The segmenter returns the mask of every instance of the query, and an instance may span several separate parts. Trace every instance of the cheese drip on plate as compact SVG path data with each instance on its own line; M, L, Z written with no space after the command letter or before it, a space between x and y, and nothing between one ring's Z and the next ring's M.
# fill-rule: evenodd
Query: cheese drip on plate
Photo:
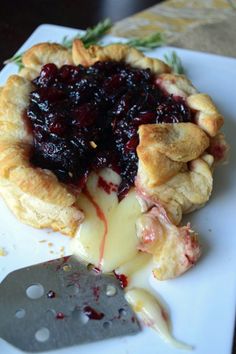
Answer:
M168 314L161 303L156 292L152 288L149 281L154 265L152 256L146 253L140 252L130 261L116 269L116 274L125 274L128 279L128 286L125 290L125 296L127 301L145 325L155 330L164 341L170 345L178 349L189 350L193 350L192 346L184 343L174 338L171 332L171 328Z

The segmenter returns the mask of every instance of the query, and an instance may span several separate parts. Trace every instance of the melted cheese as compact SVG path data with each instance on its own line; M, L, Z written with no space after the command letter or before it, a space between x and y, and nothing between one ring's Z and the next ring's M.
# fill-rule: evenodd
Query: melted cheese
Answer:
M150 277L154 266L152 256L142 252L139 253L130 261L116 269L116 273L121 274L125 274L128 278L128 286L125 290L125 295L126 299L140 318L143 323L155 330L164 341L176 348L181 349L193 350L192 346L175 339L172 334L169 319L165 307L158 298L158 296L150 284Z
M138 314L143 322L159 333L160 337L173 346L180 349L192 349L192 347L177 340L171 335L169 323L165 311L159 301L157 301L157 296L151 287L149 281L150 275L154 267L152 254L137 251L140 240L137 236L136 223L138 219L142 214L141 205L136 198L133 188L119 204L115 187L108 192L99 185L99 176L107 185L118 186L120 182L120 176L110 169L104 169L98 174L92 173L89 177L84 193L80 194L78 202L79 206L85 215L85 220L81 225L76 236L72 241L70 247L73 254L77 255L80 260L93 264L104 272L109 272L115 269L118 274L125 274L128 278L128 287L126 290L126 299Z
M104 272L108 272L112 271L119 266L133 258L137 253L138 239L136 235L136 229L135 224L138 217L141 213L141 208L136 198L133 188L119 204L115 188L109 193L98 185L99 177L101 177L106 183L114 186L118 186L120 182L120 176L110 169L104 169L98 174L91 174L87 183L86 191L80 195L78 202L85 215L85 220L81 225L76 235L71 244L71 249L73 253L86 262L91 263L98 267Z
M135 312L139 314L141 318L146 325L151 327L158 332L162 339L176 348L181 349L185 349L189 350L194 349L188 345L174 339L172 335L170 334L170 330L167 318L165 313L158 302L154 296L153 296L147 291L141 288L134 288L127 291L125 296L127 300L133 308Z

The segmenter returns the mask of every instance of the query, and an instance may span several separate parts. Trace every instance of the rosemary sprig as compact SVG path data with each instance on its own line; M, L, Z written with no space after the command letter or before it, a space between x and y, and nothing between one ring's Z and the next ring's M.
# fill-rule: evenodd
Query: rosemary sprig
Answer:
M91 28L88 28L84 34L79 34L69 40L68 36L64 37L62 41L62 45L69 49L72 47L73 40L77 38L81 39L84 44L86 48L93 44L97 43L107 32L112 26L111 20L109 19L105 19L105 20L100 22L95 26ZM24 53L24 52L15 55L9 59L5 61L4 60L4 64L13 63L17 65L19 70L23 68L22 57Z
M13 63L17 65L18 66L18 70L21 70L23 68L22 57L23 53L19 53L21 54L17 54L13 56L9 59L5 60L4 63L5 65L11 63Z
M171 67L172 67L174 73L180 74L184 74L185 72L185 71L180 58L175 51L174 51L169 54L164 54L164 59L167 64Z
M106 19L100 22L95 26L91 28L88 28L84 34L78 34L72 38L70 38L67 36L64 37L61 44L65 47L69 49L71 48L74 40L79 38L87 49L90 45L97 44L108 31L112 27L112 23L110 19ZM157 32L151 35L141 38L135 38L131 39L126 42L129 46L132 46L142 51L153 49L161 46L165 44L165 39L163 33ZM4 64L13 63L17 65L19 69L23 68L22 57L24 53L20 53L15 55L11 58L5 61Z
M157 32L151 35L141 38L136 38L132 39L125 43L128 44L130 46L132 46L142 51L146 51L147 50L156 48L164 45L166 41L164 36L163 33L159 32Z
M91 45L98 43L101 38L105 35L112 26L112 23L110 19L104 19L106 20L100 22L95 26L91 28L88 28L84 34L79 34L72 38L68 39L68 36L65 36L62 41L62 45L69 49L71 48L74 40L76 39L80 39L83 43L86 48L87 48Z

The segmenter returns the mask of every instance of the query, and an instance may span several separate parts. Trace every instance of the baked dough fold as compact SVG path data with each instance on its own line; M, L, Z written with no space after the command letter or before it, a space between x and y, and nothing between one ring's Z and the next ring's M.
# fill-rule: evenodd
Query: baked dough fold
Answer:
M207 95L199 94L189 81L183 76L171 74L169 66L157 59L147 57L142 53L135 49L123 44L115 44L104 47L95 46L85 49L81 41L76 39L73 44L72 52L58 44L48 43L42 43L34 46L25 53L22 60L24 66L19 75L11 76L4 87L0 89L0 192L13 213L22 221L37 228L49 227L69 235L74 235L79 224L83 217L82 213L76 205L76 196L69 188L61 183L50 171L33 167L30 162L30 154L33 142L31 134L24 119L24 113L29 101L29 95L33 88L31 81L38 75L43 65L50 62L54 63L59 67L66 64L79 65L91 65L98 61L110 60L123 61L137 68L149 68L156 76L156 83L169 94L181 96L194 111L196 116L196 124L188 123L170 125L166 124L141 126L139 131L140 141L137 151L139 159L139 166L136 184L138 192L147 200L160 200L177 225L180 221L182 213L190 211L202 205L209 197L212 186L212 177L211 166L213 159L211 155L203 155L209 144L209 138L217 134L223 120L213 103Z
M203 153L209 145L209 139L202 129L195 124L191 123L177 123L175 124L150 124L139 126L139 132L140 142L137 149L137 153L139 158L139 164L140 168L143 172L143 177L145 186L150 189L160 185L166 182L171 178L178 174L183 167L185 163L195 159Z
M6 203L9 207L21 221L37 228L52 228L61 232L72 236L77 228L78 222L82 220L83 215L76 206L76 198L60 183L52 172L38 168L32 167L29 162L30 150L31 148L29 144L0 142L0 191Z
M81 64L85 66L89 66L93 64L98 61L107 61L111 60L118 61L123 61L128 64L132 65L132 67L143 69L149 68L153 73L157 74L170 72L171 68L159 59L146 57L143 53L132 47L130 47L124 44L113 44L103 47L96 45L94 45L86 49L81 41L79 39L74 41L72 51L73 60L76 65Z
M211 194L213 185L212 168L214 160L213 156L208 154L203 154L202 156L190 162L187 167L186 164L178 173L163 184L150 188L147 183L146 171L140 160L139 163L138 174L136 180L136 185L137 193L149 204L161 203L167 212L170 219L174 224L178 225L182 218L182 214L188 213L203 206L208 200Z

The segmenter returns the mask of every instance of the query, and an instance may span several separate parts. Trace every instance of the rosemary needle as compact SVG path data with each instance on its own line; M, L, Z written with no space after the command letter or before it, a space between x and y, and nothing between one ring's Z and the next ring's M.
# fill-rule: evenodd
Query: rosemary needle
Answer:
M168 55L169 54L164 54L164 59L167 64L172 68L174 73L179 74L184 74L185 72L185 71L180 58L175 51L173 51Z
M83 43L86 48L87 48L91 45L100 43L99 42L112 26L112 23L110 19L105 19L93 27L88 29L82 34L78 34L72 38L64 37L61 44L66 48L71 49L74 39L80 39ZM142 51L146 51L165 45L165 38L163 33L157 32L153 34L142 38L134 38L127 41L126 44L130 46L134 47ZM173 51L170 55L165 54L164 58L167 64L170 65L175 73L182 74L184 73L184 69L182 65L181 61L177 54ZM4 64L13 63L18 66L19 70L23 68L22 57L24 53L20 53L15 55L9 59L4 62Z
M165 43L165 38L162 32L157 32L153 34L142 38L135 38L130 40L125 43L129 45L130 46L132 46L142 51L144 51L156 48L164 45Z
M74 37L68 40L68 36L64 37L61 44L67 48L71 48L74 40L76 39L80 39L83 43L86 48L90 46L91 45L98 43L101 38L105 35L112 26L112 23L110 19L104 19L106 20L100 22L92 28L88 28L84 34L79 34Z
M74 37L71 39L68 38L68 36L64 37L62 41L62 45L69 49L72 47L73 40L77 38L81 39L84 44L86 48L93 44L96 44L107 32L112 26L110 19L104 19L106 20L100 22L95 26L86 30L84 34L79 34ZM22 57L24 53L20 53L3 62L5 63L3 64L13 63L17 65L19 69L19 70L23 67L22 58Z

